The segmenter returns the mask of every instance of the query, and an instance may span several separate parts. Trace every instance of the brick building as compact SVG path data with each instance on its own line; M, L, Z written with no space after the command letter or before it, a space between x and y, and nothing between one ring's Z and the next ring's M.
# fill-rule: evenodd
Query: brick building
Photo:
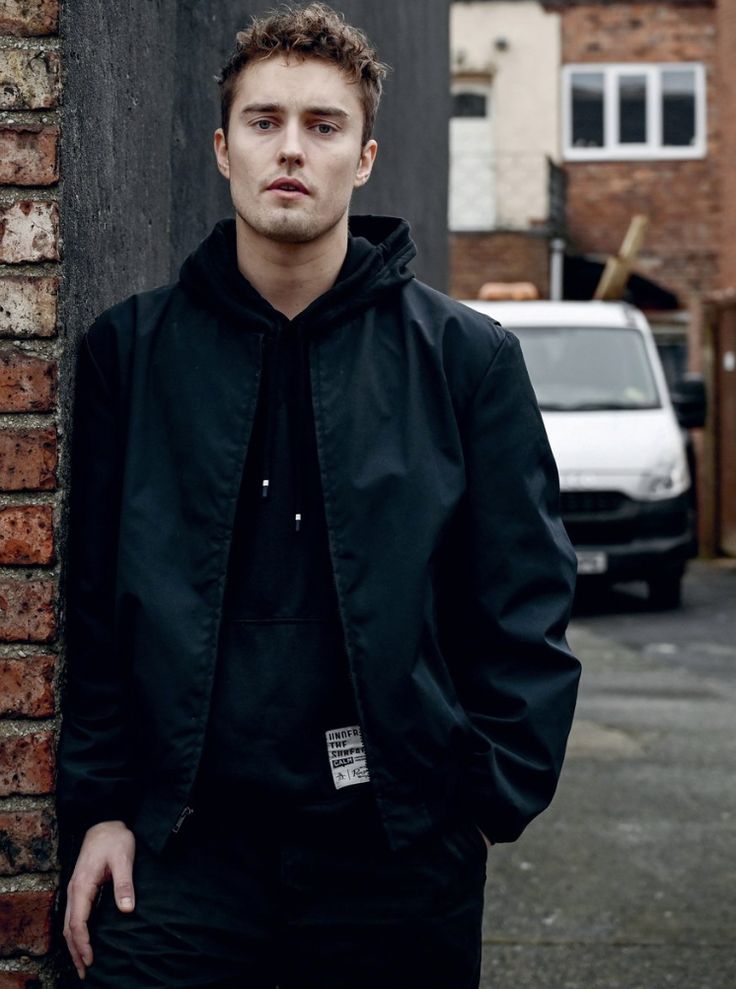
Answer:
M676 294L684 308L692 295L718 285L721 238L719 192L721 125L719 119L715 9L711 2L666 2L604 3L552 0L548 5L561 13L563 126L562 153L567 180L567 225L570 242L580 252L604 255L617 252L632 214L645 213L651 222L636 269Z
M716 17L727 5L710 0L638 0L538 0L539 16L553 18L559 35L559 61L552 71L548 63L540 65L544 83L558 95L555 147L544 150L565 175L564 223L556 222L552 210L525 231L517 230L510 245L509 232L492 228L468 234L455 231L451 237L453 294L466 295L484 279L533 279L544 293L546 282L539 269L545 257L538 240L562 233L570 251L597 260L617 252L632 214L645 213L651 222L636 270L676 295L683 310L693 294L717 287L723 260L733 250L723 233L724 165L729 145L729 121L720 90L726 62L718 59ZM470 8L489 11L511 6L498 0L453 4L456 29L452 45L462 49L462 18ZM497 58L494 85L500 85L507 66ZM520 37L518 45L529 47L530 42ZM550 114L535 113L532 122ZM490 50L492 34L484 40Z

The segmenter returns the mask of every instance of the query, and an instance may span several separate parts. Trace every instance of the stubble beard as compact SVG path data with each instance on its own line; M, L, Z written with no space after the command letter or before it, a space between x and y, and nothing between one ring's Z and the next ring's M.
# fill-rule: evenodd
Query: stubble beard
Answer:
M340 223L349 208L349 202L342 212L331 214L327 217L311 215L300 210L279 207L261 211L257 210L248 215L234 202L235 209L242 222L260 236L278 243L291 244L304 244L312 242L329 233Z

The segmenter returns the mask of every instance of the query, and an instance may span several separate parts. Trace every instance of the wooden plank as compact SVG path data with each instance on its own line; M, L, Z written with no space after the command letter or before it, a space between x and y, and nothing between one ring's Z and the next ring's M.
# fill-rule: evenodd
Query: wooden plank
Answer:
M619 252L615 257L609 257L593 297L596 300L617 300L622 298L633 265L643 244L649 220L645 215L639 214L633 216Z

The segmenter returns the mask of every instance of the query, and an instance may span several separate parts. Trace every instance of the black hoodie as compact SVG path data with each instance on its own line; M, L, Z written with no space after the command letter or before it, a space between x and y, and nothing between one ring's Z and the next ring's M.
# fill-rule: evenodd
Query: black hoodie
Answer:
M225 317L237 320L244 330L264 328L263 365L255 420L244 468L230 552L212 701L198 781L199 791L226 792L303 803L326 801L352 783L369 784L361 750L358 718L332 571L317 456L308 362L309 311L291 322L258 294L237 269L234 220L221 221L183 266L180 279L185 288ZM350 234L347 255L335 284L318 302L321 311L360 295L384 265L382 249L361 236ZM350 731L330 739L347 738L350 753L346 763L328 758L327 732ZM370 218L352 224L371 227Z

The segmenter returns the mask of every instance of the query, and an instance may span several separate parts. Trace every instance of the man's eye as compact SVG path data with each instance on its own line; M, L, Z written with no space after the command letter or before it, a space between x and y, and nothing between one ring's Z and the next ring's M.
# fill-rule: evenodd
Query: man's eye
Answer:
M263 130L267 130L271 128L272 122L268 120L263 119L256 121L256 128Z
M333 125L325 123L320 123L316 125L316 128L320 134L329 134L335 131L335 129Z

